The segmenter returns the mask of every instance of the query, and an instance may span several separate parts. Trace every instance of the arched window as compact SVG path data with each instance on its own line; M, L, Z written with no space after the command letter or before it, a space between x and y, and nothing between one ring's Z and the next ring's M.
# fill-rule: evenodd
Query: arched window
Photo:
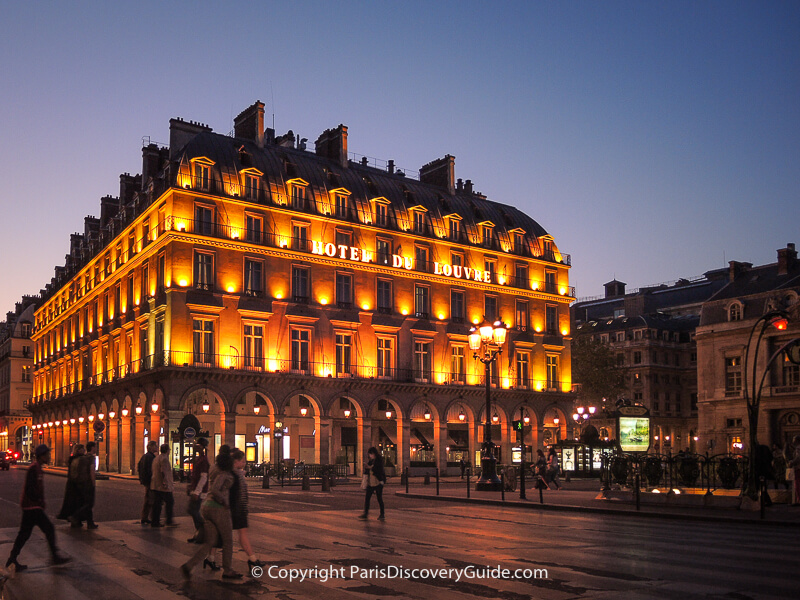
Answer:
M735 321L740 321L742 318L742 306L738 303L734 303L729 307L728 312L728 320L732 322Z

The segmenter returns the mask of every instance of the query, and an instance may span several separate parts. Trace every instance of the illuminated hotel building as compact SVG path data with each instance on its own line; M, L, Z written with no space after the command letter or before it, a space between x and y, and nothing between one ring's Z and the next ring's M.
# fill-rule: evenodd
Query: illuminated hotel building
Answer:
M66 266L58 268L35 315L34 434L55 446L55 462L64 463L72 443L93 438L96 422L105 424L100 451L101 469L129 472L151 436L178 444L178 424L187 413L195 414L215 449L221 442L246 448L251 460L275 462L283 459L360 468L367 447L378 446L394 469L456 466L461 457L477 465L484 419L491 418L501 462L513 460L513 419L529 419L526 442L536 448L554 427L564 440L572 407L569 304L576 296L568 280L570 259L538 223L512 206L493 202L454 176L454 158L448 155L423 166L417 177L348 153L346 126L323 132L312 151L290 132L278 138L263 122L263 104L257 102L236 117L233 137L215 133L204 124L171 119L169 147L145 144L142 175L122 175L120 198L103 198L100 218L87 217L84 234L74 234ZM492 373L492 415L485 415L483 365L472 357L467 338L471 325L501 319L510 327L505 349ZM284 437L275 444L275 422L280 422Z

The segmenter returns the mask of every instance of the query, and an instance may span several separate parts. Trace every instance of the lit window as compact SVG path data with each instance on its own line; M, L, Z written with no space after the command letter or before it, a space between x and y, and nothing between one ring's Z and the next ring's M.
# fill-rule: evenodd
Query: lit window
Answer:
M292 233L292 248L304 252L308 252L308 231L309 229L308 225L302 224L293 224Z
M516 385L520 388L526 388L530 387L530 369L529 371L530 355L528 352L516 352Z
M210 183L210 170L209 166L201 163L195 163L194 184L195 189L204 190L208 191Z
M388 378L393 376L394 366L394 339L392 338L379 337L378 340L377 373L378 377Z
M200 252L195 252L195 269L194 275L196 288L202 290L213 290L213 255Z
M310 334L309 330L301 329L292 329L291 335L292 371L307 373L309 369Z
M429 287L422 285L415 285L415 317L426 319L429 317L430 308Z
M464 346L454 345L451 349L451 383L456 383L465 384L465 369Z
M197 234L208 236L213 236L213 210L208 207L197 205L195 207L195 225L194 229Z
M347 334L336 334L335 338L336 350L336 375L351 375L351 368L352 336Z
M244 294L250 296L261 296L263 288L262 285L262 263L259 261L245 259L244 265L245 269L244 276Z
M414 357L415 379L421 382L427 382L431 381L431 349L432 343L428 341L417 341L414 345Z
M214 356L214 322L210 320L193 319L193 347L194 363L199 364L212 365Z
M259 369L263 368L263 326L257 325L244 325L244 359L246 368L254 368Z
M550 390L555 390L558 385L558 365L559 359L558 355L551 355L549 353L546 357L546 365L547 387Z
M262 243L263 223L263 219L257 216L247 215L246 218L246 223L245 240L253 243L260 244Z

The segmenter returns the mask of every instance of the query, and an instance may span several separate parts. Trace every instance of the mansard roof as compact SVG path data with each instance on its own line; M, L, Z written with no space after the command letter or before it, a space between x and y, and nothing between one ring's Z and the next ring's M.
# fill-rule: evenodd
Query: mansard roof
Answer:
M408 209L418 206L426 208L433 232L447 233L446 215L458 214L462 219L462 225L471 239L480 239L479 224L490 221L501 239L513 244L511 234L515 231L524 231L527 238L538 238L548 235L546 230L536 221L513 206L488 200L480 195L458 191L453 196L445 189L404 176L350 161L346 169L337 162L309 151L273 144L267 144L261 149L252 140L230 137L208 131L202 131L189 140L176 154L182 162L202 157L210 158L215 164L211 167L220 181L236 180L240 172L248 168L255 168L262 172L271 192L284 193L286 182L298 178L307 182L316 199L325 198L335 189L342 188L350 191L358 214L372 214L371 199L382 197L388 200L398 220L409 219Z

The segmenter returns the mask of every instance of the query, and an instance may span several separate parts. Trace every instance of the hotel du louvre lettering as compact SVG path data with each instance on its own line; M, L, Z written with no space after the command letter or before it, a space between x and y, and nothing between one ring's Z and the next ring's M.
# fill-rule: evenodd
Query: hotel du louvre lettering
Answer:
M360 248L312 240L312 254L323 255L333 258L338 258L356 262L373 263L374 253ZM479 282L492 283L492 272L462 266L433 262L434 274L461 279L473 280ZM403 268L411 271L414 267L414 259L394 254L391 257L391 266L395 268Z

